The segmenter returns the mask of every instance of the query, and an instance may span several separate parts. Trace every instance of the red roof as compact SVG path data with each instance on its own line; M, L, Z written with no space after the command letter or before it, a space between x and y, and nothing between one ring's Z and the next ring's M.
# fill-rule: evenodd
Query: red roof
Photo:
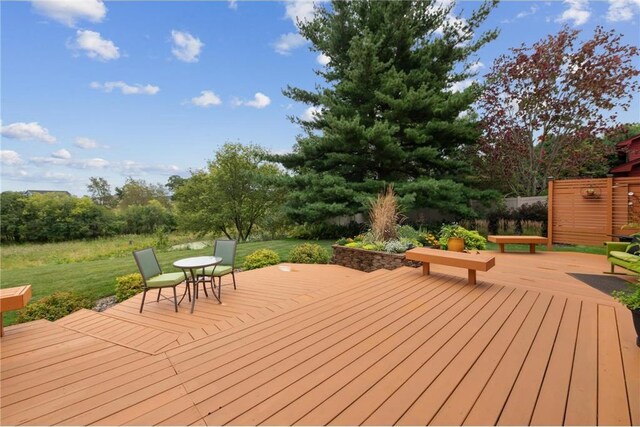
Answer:
M609 172L614 174L619 173L627 173L632 171L636 166L640 166L640 158L634 160L618 166L611 169Z
M626 140L618 142L616 145L616 149L619 150L627 148L635 141L640 139L640 134L638 134Z

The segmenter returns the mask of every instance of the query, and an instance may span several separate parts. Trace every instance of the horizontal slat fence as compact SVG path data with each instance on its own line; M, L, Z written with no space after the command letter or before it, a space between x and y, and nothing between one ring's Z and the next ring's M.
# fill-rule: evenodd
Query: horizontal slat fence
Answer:
M589 245L599 245L606 241L614 240L612 235L628 235L640 230L628 225L640 222L640 178L636 177L615 178L610 177L598 179L580 179L549 181L549 240L554 243Z

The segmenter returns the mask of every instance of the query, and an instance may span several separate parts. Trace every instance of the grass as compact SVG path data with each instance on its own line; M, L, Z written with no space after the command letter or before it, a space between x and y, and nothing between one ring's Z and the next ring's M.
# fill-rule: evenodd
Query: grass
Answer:
M75 241L55 243L34 244L3 245L0 258L2 271L18 268L33 267L55 264L65 264L127 256L134 250L140 249L151 246L157 246L157 235L122 235L120 236L84 241ZM191 235L174 233L168 236L169 246L192 241L199 239Z
M605 247L603 246L566 245L562 245L556 244L552 247L554 251L571 252L598 254L605 255ZM509 244L505 246L505 252L529 252L529 244ZM492 251L499 251L499 245L491 242L487 242L487 250ZM547 251L547 245L536 245L536 251Z
M58 291L71 291L95 300L114 294L115 278L119 276L138 272L131 253L134 247L152 245L153 236L145 237L135 236L138 240L129 247L127 239L108 239L105 248L101 247L101 240L89 242L73 242L39 245L24 245L2 249L2 268L0 278L0 287L11 287L27 283L32 285L33 301ZM307 241L290 239L270 241L241 243L237 247L236 265L241 266L245 256L259 249L271 249L278 253L282 261L288 261L288 255L292 248ZM179 271L172 266L173 262L181 258L212 254L212 247L197 250L159 251L158 258L164 272ZM15 311L4 314L5 326L15 323L17 315ZM313 241L330 250L333 241ZM127 245L125 250L121 248L123 241ZM67 260L63 264L58 260Z

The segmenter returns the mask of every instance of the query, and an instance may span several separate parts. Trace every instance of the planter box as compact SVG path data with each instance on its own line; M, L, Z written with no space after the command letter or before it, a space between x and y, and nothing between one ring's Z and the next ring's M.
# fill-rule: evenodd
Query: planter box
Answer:
M369 272L384 268L385 269L392 270L402 266L417 267L421 267L423 263L407 260L404 254L398 254L376 251L366 250L358 248L350 248L338 245L333 245L333 255L331 263L362 271Z

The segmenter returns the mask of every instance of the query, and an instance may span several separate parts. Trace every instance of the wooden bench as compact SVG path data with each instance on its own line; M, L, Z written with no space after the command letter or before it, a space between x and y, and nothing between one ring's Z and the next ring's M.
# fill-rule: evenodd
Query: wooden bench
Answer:
M497 236L492 235L488 236L488 240L499 245L501 254L505 252L504 247L505 244L529 244L530 248L530 253L536 253L536 244L544 245L548 244L548 240L546 237L536 236L511 236L503 235Z
M423 275L430 275L430 264L432 263L468 269L468 283L472 285L476 285L476 270L487 271L495 265L495 257L484 254L476 254L441 250L425 248L415 248L406 252L405 256L409 260L418 261L423 263Z
M3 325L3 312L20 309L26 306L31 297L31 285L23 285L23 286L8 288L4 288L0 289L0 337L4 336Z

